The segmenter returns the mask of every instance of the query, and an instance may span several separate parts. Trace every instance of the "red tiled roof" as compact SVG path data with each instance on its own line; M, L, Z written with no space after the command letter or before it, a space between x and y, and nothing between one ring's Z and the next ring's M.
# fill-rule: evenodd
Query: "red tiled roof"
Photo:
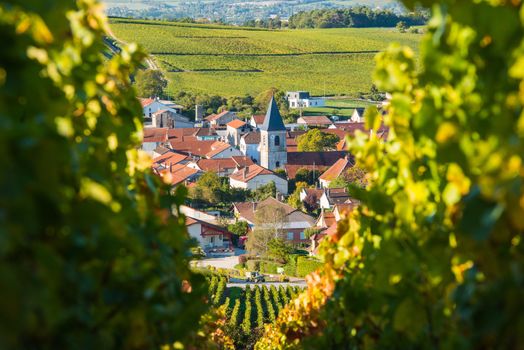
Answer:
M227 127L233 127L231 128L237 129L246 125L247 124L243 121L239 119L235 119L225 125L229 126Z
M206 120L210 122L216 120L229 113L228 109L221 112L222 113L214 114L210 115L205 118Z
M298 124L315 125L331 125L332 121L326 116L304 116L300 118L299 118L297 122Z
M183 164L175 164L171 166L160 172L160 174L163 178L167 176L171 184L174 185L181 183L185 181L194 174L198 173L197 169L190 168Z
M206 154L206 157L211 158L216 155L231 147L232 146L227 143L225 143L221 141L214 141L214 142L211 146L211 147L210 151Z
M169 151L153 159L153 164L164 164L168 165L173 164L177 164L181 162L186 159L188 158L186 157L188 156L170 151Z
M322 212L317 220L317 226L322 227L329 227L336 222L335 216L333 212L329 211L322 211Z
M142 106L142 108L146 107L155 101L154 99L150 98L141 98L139 99Z
M346 156L348 152L336 151L312 152L288 152L288 158L287 163L285 166L288 178L294 179L297 171L302 168L322 172L335 163L337 160Z
M345 171L353 166L354 164L349 160L345 157L338 160L328 169L323 173L322 174L319 178L320 179L327 181L332 181L336 179L338 177Z
M263 124L265 118L265 114L260 114L256 115L253 115L252 117L254 120L257 126Z
M166 128L144 128L143 131L143 142L167 142L168 138L168 129Z
M205 157L208 152L209 154L211 147L215 142L214 140L206 140L202 141L194 139L196 140L189 140L191 141L186 140L183 142L181 142L170 140L170 144L173 149L186 154L196 155L201 157Z
M209 171L218 172L236 168L236 163L230 158L221 158L217 159L201 159L196 162L199 168L205 171Z
M275 173L268 169L262 167L256 164L253 164L249 166L239 170L231 175L230 174L230 178L239 181L243 182L247 182L259 175L275 175L276 177Z
M254 164L253 160L249 157L245 156L232 156L231 159L235 162L238 167L242 167L249 166Z

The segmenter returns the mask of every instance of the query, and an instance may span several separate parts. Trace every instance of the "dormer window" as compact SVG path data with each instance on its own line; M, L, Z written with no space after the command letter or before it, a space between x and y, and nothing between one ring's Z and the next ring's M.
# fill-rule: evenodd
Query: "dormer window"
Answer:
M280 139L278 135L276 137L275 135L274 141L274 145L276 146L280 146Z

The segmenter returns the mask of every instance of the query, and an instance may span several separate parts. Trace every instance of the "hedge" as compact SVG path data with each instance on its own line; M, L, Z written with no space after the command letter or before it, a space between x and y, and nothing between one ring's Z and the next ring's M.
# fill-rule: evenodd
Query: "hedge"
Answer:
M282 265L271 261L260 261L260 270L262 273L277 274L277 268L282 267Z
M284 273L289 276L295 276L296 274L297 264L297 260L298 256L296 255L291 255L289 256L288 257L288 261L286 265L284 267Z
M318 260L307 257L301 256L297 257L296 276L300 277L304 277L310 273L320 268L324 265L324 263Z
M260 260L249 260L246 262L247 270L250 271L259 271L260 269Z

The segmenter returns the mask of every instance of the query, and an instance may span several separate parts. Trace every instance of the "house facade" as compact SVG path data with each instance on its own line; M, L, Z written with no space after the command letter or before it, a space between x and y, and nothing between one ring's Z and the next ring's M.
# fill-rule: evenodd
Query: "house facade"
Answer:
M229 178L231 187L244 189L255 190L259 187L263 186L273 181L278 192L287 196L288 190L288 181L285 179L277 175L273 172L254 163L253 165L247 166L233 173Z
M287 92L286 96L288 102L289 108L294 109L300 108L317 107L321 107L325 106L325 100L322 98L314 98L310 96L309 92L303 91L296 91L292 92Z
M246 134L241 137L240 140L239 148L242 154L251 158L255 163L260 164L260 133L254 131Z

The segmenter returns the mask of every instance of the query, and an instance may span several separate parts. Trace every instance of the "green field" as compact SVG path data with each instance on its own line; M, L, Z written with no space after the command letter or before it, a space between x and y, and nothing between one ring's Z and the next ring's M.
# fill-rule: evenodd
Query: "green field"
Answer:
M306 90L316 95L329 94L352 94L369 91L371 84L371 75L374 65L373 59L377 52L383 50L393 41L416 48L420 38L419 34L402 34L391 28L365 28L286 30L267 30L222 26L186 24L166 22L114 19L110 22L112 30L117 38L126 42L137 42L153 55L170 80L169 89L171 93L184 90L226 96L239 96L248 93L254 95L271 87L276 87L285 90Z

